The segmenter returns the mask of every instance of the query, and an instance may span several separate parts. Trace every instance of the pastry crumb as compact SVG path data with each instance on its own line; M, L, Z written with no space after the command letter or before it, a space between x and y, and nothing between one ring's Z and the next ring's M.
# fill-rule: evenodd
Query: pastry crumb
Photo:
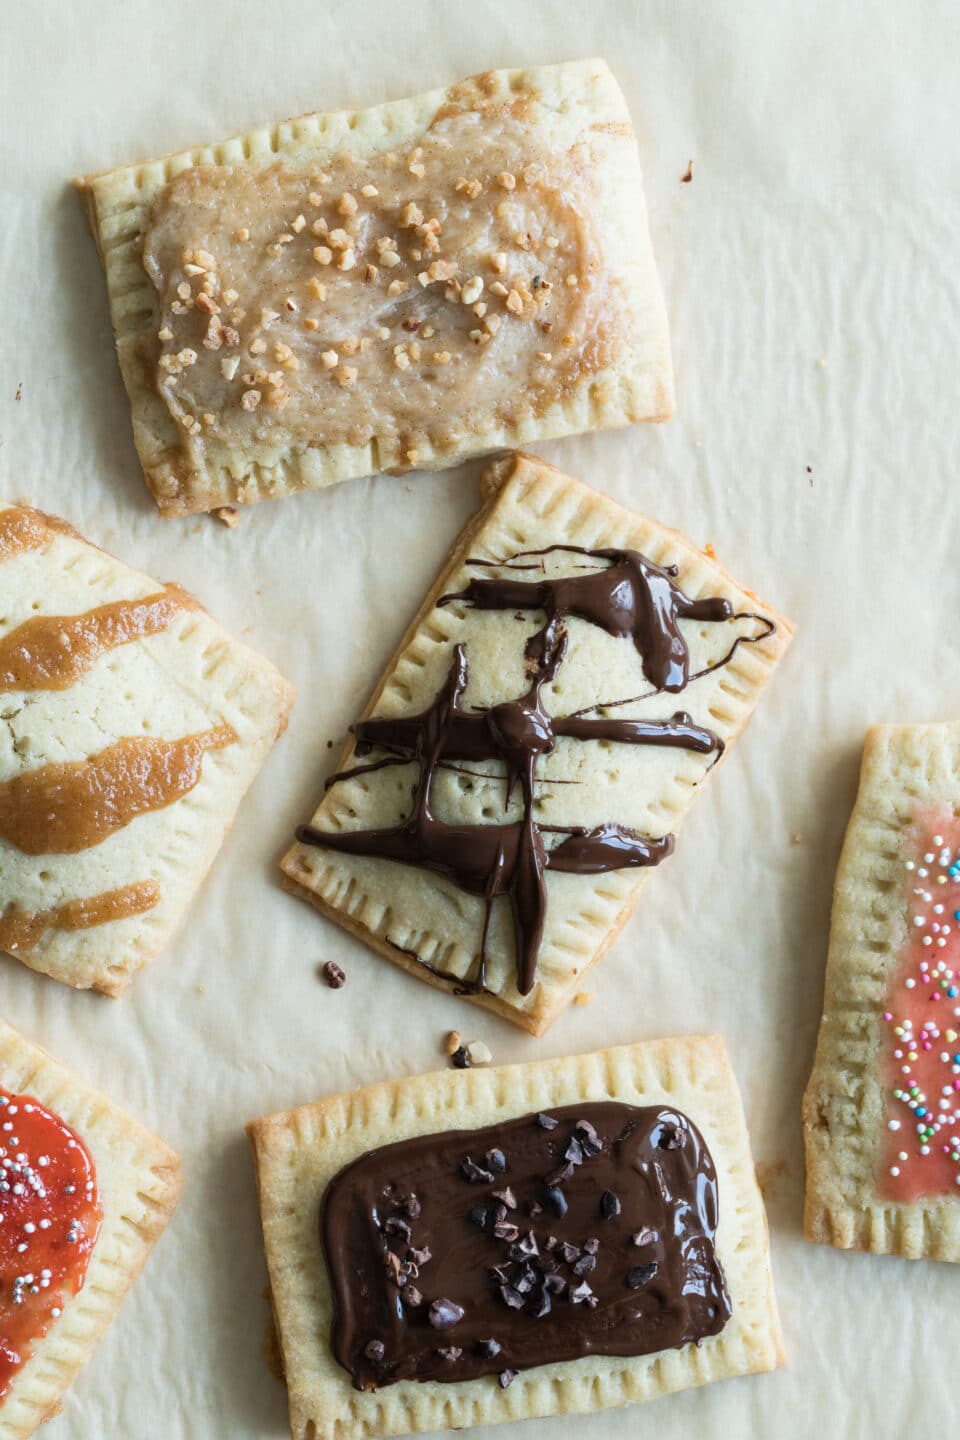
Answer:
M688 161L688 165L686 171L680 178L680 183L690 183L693 178L693 167L694 163L692 159Z
M574 1003L576 1006L583 1007L591 1004L595 997L593 992L580 991L574 998Z
M234 528L239 524L240 518L239 512L237 508L233 506L224 506L216 509L212 512L217 519L223 524L229 528Z

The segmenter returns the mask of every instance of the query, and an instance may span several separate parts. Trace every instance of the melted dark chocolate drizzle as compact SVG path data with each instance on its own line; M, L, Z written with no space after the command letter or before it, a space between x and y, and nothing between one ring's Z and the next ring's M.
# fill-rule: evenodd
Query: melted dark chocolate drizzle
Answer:
M729 601L715 596L694 601L674 584L677 566L659 567L635 551L589 550L558 544L539 551L520 552L513 561L563 550L610 563L582 575L530 582L499 579L473 580L463 591L440 598L438 606L459 600L485 610L543 610L547 623L529 639L524 650L532 684L524 696L484 710L468 711L459 706L468 678L465 648L457 645L445 684L428 710L408 717L373 717L354 726L356 755L362 759L378 748L387 756L332 775L327 785L397 764L419 763L419 775L411 817L398 826L374 830L324 831L305 825L296 830L299 841L346 853L376 857L433 871L486 901L477 975L471 980L450 975L405 950L432 974L453 981L461 991L485 990L487 933L493 900L504 895L511 903L519 993L528 994L533 987L546 910L546 870L588 875L658 863L673 851L673 836L647 837L610 822L591 830L539 826L533 818L536 769L541 756L552 753L559 737L681 748L721 757L722 739L680 710L667 720L622 719L589 713L630 702L617 700L566 716L552 717L541 702L542 687L554 679L567 650L566 617L575 615L617 637L631 637L654 693L682 690L696 675L729 662L740 643L754 643L776 628L763 616L755 616L768 627L760 636L738 636L723 659L691 677L687 644L678 625L681 618L718 622L736 618ZM430 804L436 769L457 761L500 761L506 769L505 810L519 784L524 808L521 820L501 825L451 825L437 819ZM535 567L468 559L467 564L511 569ZM567 837L549 850L542 839L550 831Z
M590 1355L643 1355L701 1340L721 1331L732 1313L723 1273L715 1252L718 1201L715 1168L703 1138L687 1117L675 1110L599 1101L519 1118L482 1129L416 1137L369 1152L338 1173L326 1191L319 1225L334 1300L332 1351L360 1391L410 1379L458 1381L499 1374L504 1385L514 1371Z

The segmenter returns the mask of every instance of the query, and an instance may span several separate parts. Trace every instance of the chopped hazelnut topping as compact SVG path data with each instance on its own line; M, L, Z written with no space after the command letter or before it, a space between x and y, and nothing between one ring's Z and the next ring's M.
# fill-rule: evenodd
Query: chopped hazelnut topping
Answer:
M408 353L412 361L419 361L421 357L421 348L418 342L412 341L408 347Z
M355 251L351 248L347 248L340 255L337 261L337 268L343 271L349 270L353 268L356 262L356 258Z
M573 288L579 285L579 278L574 272L566 276L565 284L569 287Z
M335 249L344 250L350 247L351 243L351 239L347 231L339 227L329 232L329 245Z
M328 350L321 353L321 363L324 369L333 369L337 367L339 363L339 354L334 350Z
M312 276L308 282L307 288L309 293L316 299L321 300L326 299L327 288L316 276Z
M333 253L329 246L316 246L313 251L313 259L323 266L329 265L332 261Z
M323 197L318 192L312 191L308 195L308 202L312 207L317 208L323 203Z
M508 293L507 287L501 281L495 281L490 286L490 292L500 297L505 297Z
M450 363L452 357L449 351L444 350L433 352L431 357L434 363L442 365Z
M250 389L245 392L241 398L241 404L242 408L248 411L253 411L259 406L262 396L260 391L256 389Z
M192 297L192 290L190 284L184 280L177 285L177 293L181 300L186 300Z
M389 283L387 290L388 295L393 296L399 295L405 293L408 288L408 282L399 279L395 279Z
M221 372L224 379L228 381L232 380L235 376L239 365L239 358L235 356L231 357L224 357L220 362Z
M406 450L405 457L410 464L415 465L419 457L419 451L415 448Z
M250 231L246 226L240 227L234 232L234 239L242 243L247 242L250 238Z
M470 199L474 199L478 197L482 190L482 185L480 181L474 178L459 177L455 184L455 190L459 193L464 193Z
M194 252L193 260L195 264L199 265L202 269L207 270L215 269L217 263L215 257L207 251L203 249L199 249Z
M350 336L343 340L340 345L340 350L343 355L351 356L356 353L359 347L359 338L355 336Z
M418 161L413 161L408 166L409 172L418 178L423 178L426 173L426 168L422 162Z
M353 384L356 380L358 372L356 367L348 366L342 366L338 371L336 378L338 382L343 386L348 386Z
M323 237L327 235L329 231L328 222L322 217L313 221L310 228L313 234L318 237Z
M270 309L263 307L260 312L260 322L264 327L268 327L281 317L279 313Z
M357 213L358 207L355 197L349 192L344 192L341 196L337 206L338 213L346 217L351 217Z
M412 228L422 224L424 218L423 213L420 209L414 202L410 202L405 207L401 221L402 228Z
M197 352L190 348L185 348L178 353L176 358L179 363L184 366L191 366L195 364L197 360Z
M163 326L158 333L158 338L162 341L170 341L173 337L173 331L167 326Z
M394 355L394 363L396 367L402 370L408 369L410 365L410 358L406 352L402 350Z
M238 298L238 293L235 289L229 288L223 291L223 299L226 305L233 305Z
M538 351L537 354L537 358L544 362L549 362L553 360L552 352Z
M267 253L275 257L281 256L283 252L282 247L279 243L275 242L267 245Z
M486 330L492 335L496 334L499 330L502 322L502 317L495 314L485 317L484 325Z
M487 303L480 301L473 306L473 313L479 318L483 318L487 312Z
M428 325L423 326L420 332L422 338L427 339L431 338L435 334L435 330L433 326L428 324Z
M274 357L279 364L290 359L293 353L289 345L279 341L274 347Z
M291 230L296 234L301 233L305 227L306 221L303 214L298 214L291 224Z
M257 336L251 341L248 348L250 353L255 355L265 353L267 346L266 340L262 337Z
M541 177L541 170L539 166L535 164L529 164L523 169L522 176L525 184L532 185L538 182Z
M364 276L365 282L372 283L376 281L379 275L379 271L376 265L368 263L365 267Z
M507 266L507 258L505 252L496 252L491 259L491 269L497 274L501 274L505 273Z
M212 426L215 422L216 416L211 412L204 412L202 416L203 423L207 426Z
M313 332L320 328L320 321L313 317L307 317L304 322L305 328Z
M497 179L498 184L504 189L510 191L514 190L516 186L516 180L513 174L508 171L503 171L498 174Z
M372 184L365 184L361 190L361 194L366 198L374 198L378 196L379 192L376 186Z
M206 293L202 293L197 296L196 303L196 307L204 313L211 316L220 314L220 307Z
M372 343L369 337L362 337L359 342L359 349L361 353L366 353L369 349Z
M518 316L523 313L523 303L520 295L516 289L511 289L508 294L505 302L506 308L510 313Z
M193 263L187 262L184 266L185 273L193 278L203 275L205 273L204 268Z
M461 302L467 305L472 305L479 299L484 287L484 283L481 277L474 275L463 287L461 294Z
M393 268L401 263L400 258L396 251L389 249L382 250L379 257L381 264L387 268Z
M554 249L558 248L560 243L558 238L554 236L548 236L545 241L547 248Z
M380 339L385 340L389 339L391 333L389 328L385 326L378 326L377 332Z

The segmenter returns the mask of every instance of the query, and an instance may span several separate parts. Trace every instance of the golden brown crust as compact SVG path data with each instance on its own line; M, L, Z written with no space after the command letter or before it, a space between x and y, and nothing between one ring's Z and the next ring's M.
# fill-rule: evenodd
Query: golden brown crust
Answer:
M519 71L496 71L454 87L364 111L304 116L209 147L200 147L158 160L83 177L76 182L104 264L121 368L131 401L135 439L147 479L162 515L175 515L261 500L376 472L444 468L472 454L594 428L667 418L673 413L673 383L666 318L649 239L638 156L622 94L604 62L595 60ZM179 173L203 165L229 166L253 174L280 163L306 170L324 167L346 148L358 163L414 146L444 114L473 106L488 117L526 105L532 150L585 148L591 159L582 167L596 193L592 208L601 250L601 273L620 298L629 321L627 340L616 355L541 413L518 411L507 418L496 405L462 435L430 437L425 414L421 433L399 445L387 434L332 445L320 434L306 446L274 427L270 438L236 446L210 433L196 454L182 443L184 432L166 406L144 355L157 338L159 301L143 267L141 249L152 203Z
M522 532L525 548L555 541L638 548L659 563L678 562L682 587L690 594L719 594L752 611L758 602L734 582L726 571L677 532L638 516L533 456L515 452L492 464L481 478L482 508L468 521L359 718L376 713L413 713L433 696L426 678L440 680L455 640L466 639L478 673L494 627L488 615L481 633L435 605L441 594L461 587L464 558L478 551L499 556L519 547L515 537ZM455 900L430 923L428 907L445 884L386 862L362 862L297 843L281 861L286 887L403 969L430 984L450 989L405 950L436 964L435 955L453 956L465 975L475 949L476 917ZM520 996L507 966L489 982L494 993L468 997L534 1034L541 1034L572 999L589 968L605 953L629 918L649 871L635 869L583 881L578 891L552 886L550 905L559 891L568 916L564 929L545 930L538 981L530 995ZM776 634L758 644L740 647L727 667L684 691L683 704L723 737L726 755L750 716L760 692L792 639L793 626L768 606L760 607L777 624ZM647 833L675 832L707 767L705 758L675 751L638 762L650 768L631 772L634 780L645 778L652 792L638 828ZM341 817L371 804L368 793L353 782L328 793L312 823L330 816L340 827ZM614 677L599 661L592 684L636 684L633 650L627 645L617 656ZM579 654L610 654L592 634L582 642ZM353 757L353 740L346 744L335 769L346 769ZM500 651L491 651L491 672L503 662ZM612 787L611 798L622 805L623 790ZM504 617L496 634L515 622ZM597 690L576 703L596 701ZM563 791L567 805L576 791Z
M814 1064L802 1105L807 1167L804 1232L809 1240L843 1248L960 1262L960 1200L951 1195L900 1204L881 1199L877 1187L886 1103L882 1078L883 1002L906 937L902 844L917 805L942 804L954 813L960 804L960 725L956 724L874 725L867 734L856 803L850 819L836 875L823 1009Z

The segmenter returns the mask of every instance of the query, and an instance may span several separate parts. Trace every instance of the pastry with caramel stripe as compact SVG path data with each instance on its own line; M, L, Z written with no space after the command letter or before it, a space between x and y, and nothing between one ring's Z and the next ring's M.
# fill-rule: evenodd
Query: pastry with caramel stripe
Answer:
M0 505L0 948L63 983L118 995L133 973L161 950L217 853L227 826L286 720L293 692L269 663L227 635L190 594L134 571L84 540L69 524L25 505Z

